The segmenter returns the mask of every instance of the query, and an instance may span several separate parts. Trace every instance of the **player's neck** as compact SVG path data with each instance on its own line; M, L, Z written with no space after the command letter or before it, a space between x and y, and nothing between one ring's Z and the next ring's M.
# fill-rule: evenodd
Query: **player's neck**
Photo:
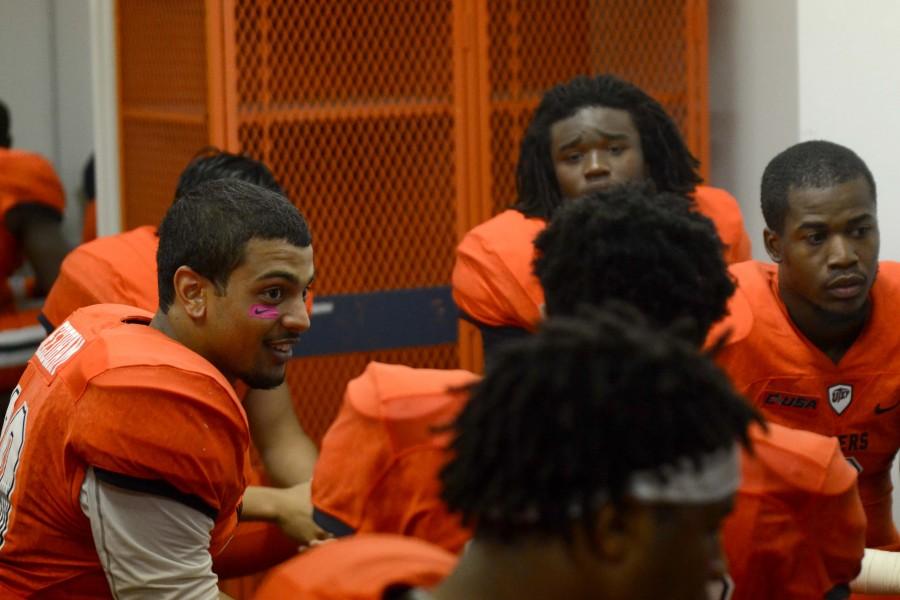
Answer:
M170 338L209 360L201 340L195 334L194 328L189 326L189 318L179 310L177 306L171 305L167 313L158 310L149 324L152 328L156 329Z
M786 290L780 290L782 300L793 323L807 339L827 356L837 365L859 336L867 323L871 310L871 302L867 302L863 308L857 314L839 317L825 313L817 307Z
M544 539L529 543L503 544L474 539L463 553L456 569L436 588L429 593L434 600L457 600L473 598L489 598L493 600L536 600L548 598L561 598L574 599L586 597L572 556L563 544Z

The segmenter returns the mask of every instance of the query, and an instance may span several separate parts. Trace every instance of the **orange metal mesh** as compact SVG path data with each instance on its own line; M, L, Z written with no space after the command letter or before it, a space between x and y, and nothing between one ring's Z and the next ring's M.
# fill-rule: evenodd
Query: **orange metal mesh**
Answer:
M198 149L208 143L209 136L206 112L207 87L204 24L205 13L203 0L121 0L117 3L119 64L122 190L122 219L124 228L158 223L171 201L178 174Z
M515 203L514 171L520 141L535 106L546 89L579 74L614 73L638 85L660 101L675 119L695 153L705 157L705 140L694 131L703 124L696 118L706 113L705 96L699 97L694 90L697 85L705 85L706 72L696 74L703 78L699 82L689 79L688 63L699 43L705 52L705 32L699 37L688 31L688 23L695 24L696 14L704 8L702 3L683 0L561 0L550 3L525 0L493 0L487 4L488 11L491 147L491 207L494 214Z

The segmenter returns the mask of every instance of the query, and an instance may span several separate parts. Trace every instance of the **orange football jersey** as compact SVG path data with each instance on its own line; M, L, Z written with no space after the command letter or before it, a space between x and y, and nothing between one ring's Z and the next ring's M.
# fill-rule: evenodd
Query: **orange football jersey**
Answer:
M730 573L735 585L733 600L757 600L763 598L789 598L793 600L822 600L827 592L839 585L847 584L858 574L865 545L866 519L858 493L856 471L846 462L835 439L770 423L766 432L756 425L749 429L754 451L742 453L742 479L731 515L723 522L722 539Z
M883 547L900 542L892 519L890 467L900 444L900 365L900 337L892 323L900 306L900 263L882 262L871 292L872 310L868 323L838 364L834 363L795 328L779 296L776 266L748 261L730 268L738 283L738 290L729 305L730 315L716 326L711 338L726 330L732 331L730 340L717 357L737 388L772 422L837 438L844 455L859 472L859 490L868 520L867 547Z
M446 462L449 432L438 430L452 422L467 399L467 394L455 390L477 380L477 376L467 371L421 369L371 362L363 374L349 383L339 415L324 437L312 483L312 499L320 524L331 530L326 519L335 519L355 533L394 533L420 538L457 553L472 534L462 526L458 516L449 514L440 497L439 472Z
M59 325L76 309L98 303L113 303L129 305L155 312L158 306L158 291L156 254L160 242L154 226L143 226L120 234L99 238L78 247L69 253L62 263L59 274L44 303L42 311L45 319L54 327Z
M249 440L247 418L228 381L205 359L150 326L150 313L120 305L100 305L77 311L41 344L25 371L8 410L3 432L0 472L0 596L37 595L44 597L112 597L93 542L90 525L80 506L79 494L87 467L163 485L215 519L210 552L216 553L228 542L237 521L237 509L245 487L244 468Z
M53 209L62 215L65 204L63 187L51 164L41 156L26 151L0 148L0 280L6 280L22 263L22 254L18 243L14 237L6 228L4 222L7 211L19 205L37 203ZM0 292L0 308L9 299Z
M356 536L324 544L306 552L273 570L264 581L254 596L254 600L281 600L291 598L307 600L383 600L386 592L419 587L431 588L451 573L457 560L456 556L438 547L417 539L399 536L370 534Z
M64 190L51 164L41 156L25 151L0 148L0 391L12 389L22 374L26 363L42 336L40 330L32 331L37 323L38 309L34 307L35 301L28 293L17 299L7 279L23 264L23 254L19 242L6 227L5 218L9 210L22 204L40 204L55 210L61 215L64 209Z
M526 217L517 210L510 209L479 225L466 234L456 250L457 256L452 275L452 291L455 302L463 313L481 325L492 327L512 327L534 331L541 320L540 308L544 301L543 291L533 271L534 250L533 241L546 226L544 219ZM693 195L697 210L712 220L726 248L725 259L728 264L749 260L751 248L737 201L725 190L699 185Z

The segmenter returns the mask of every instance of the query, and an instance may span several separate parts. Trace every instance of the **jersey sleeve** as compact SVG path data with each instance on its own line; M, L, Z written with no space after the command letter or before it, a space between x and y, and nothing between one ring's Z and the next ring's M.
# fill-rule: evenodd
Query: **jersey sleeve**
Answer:
M119 600L196 598L214 600L218 598L217 578L213 572L210 551L210 533L213 528L213 519L174 500L156 495L136 493L99 480L93 469L88 469L80 494L81 509L90 521L94 544L109 585Z
M858 490L856 471L845 459L835 442L835 450L826 472L819 501L808 513L813 519L809 524L809 536L819 539L817 545L820 550L823 563L831 581L834 586L848 583L854 579L859 572L865 548L866 518Z
M535 329L541 318L539 305L529 296L528 291L499 256L484 240L470 232L459 245L456 251L457 256L452 275L452 291L455 302L461 311L480 324L492 327L515 327L531 330Z
M407 453L398 459L371 490L359 532L384 532L395 533L424 540L441 547L452 553L460 553L465 543L472 537L472 532L463 526L459 514L451 514L441 499L440 472L447 460L448 455L444 449L423 447Z
M214 537L214 547L224 542L236 523L236 512L245 486L244 471L249 435L239 407L220 383L205 375L159 366L135 366L104 371L89 381L75 408L70 426L70 447L86 465L122 477L127 485L146 481L149 491L175 499L205 513L220 526Z

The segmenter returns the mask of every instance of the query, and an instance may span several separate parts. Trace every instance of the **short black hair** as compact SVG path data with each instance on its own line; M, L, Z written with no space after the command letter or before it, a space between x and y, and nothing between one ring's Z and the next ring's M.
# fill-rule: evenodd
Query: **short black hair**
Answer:
M635 85L609 74L591 77L580 76L552 88L545 93L533 116L522 141L516 175L518 200L515 208L528 216L549 219L563 200L555 172L551 154L550 129L557 122L572 116L582 108L596 106L625 110L629 113L640 136L641 147L649 176L658 190L689 195L702 180L698 172L699 162L690 152L674 121L658 102Z
M763 215L768 228L777 233L782 233L788 209L788 194L793 189L826 188L850 181L859 177L864 177L870 185L873 201L877 201L877 190L874 178L866 163L854 152L845 146L824 140L814 140L795 144L775 156L767 165L762 176L760 198Z
M725 315L728 299L736 290L723 257L723 245L711 220L695 210L691 201L680 195L654 192L648 185L631 184L571 201L558 210L546 228L536 239L535 272L544 290L546 311L549 316L573 315L581 304L598 305L612 299L629 303L641 310L657 326L667 326L679 319L691 319L692 341L701 344L711 325Z
M246 244L252 239L282 239L295 246L307 247L313 242L308 226L300 211L282 195L254 184L235 179L219 179L200 184L192 188L168 209L159 230L160 239L157 260L160 310L165 314L175 298L173 277L178 267L187 266L214 283L220 291L225 291L231 273L243 262Z
M646 321L636 310L626 305L607 306L602 310L584 308L578 317L551 317L535 335L503 345L454 424L455 437L451 444L452 457L441 473L444 499L450 509L461 514L466 525L475 527L475 536L510 543L529 535L568 539L576 526L594 532L596 512L604 501L619 503L627 497L630 478L638 471L660 471L661 467L684 457L698 464L703 455L729 447L737 440L748 446L746 427L759 416L733 388L725 374L693 344Z
M12 140L11 133L11 116L8 106L0 99L0 147L5 148L10 148Z
M286 195L284 191L271 171L264 163L246 155L226 152L211 146L203 148L199 151L181 173L176 189L175 196L176 200L198 184L216 179L225 179L234 178L258 185L264 188L282 195Z

